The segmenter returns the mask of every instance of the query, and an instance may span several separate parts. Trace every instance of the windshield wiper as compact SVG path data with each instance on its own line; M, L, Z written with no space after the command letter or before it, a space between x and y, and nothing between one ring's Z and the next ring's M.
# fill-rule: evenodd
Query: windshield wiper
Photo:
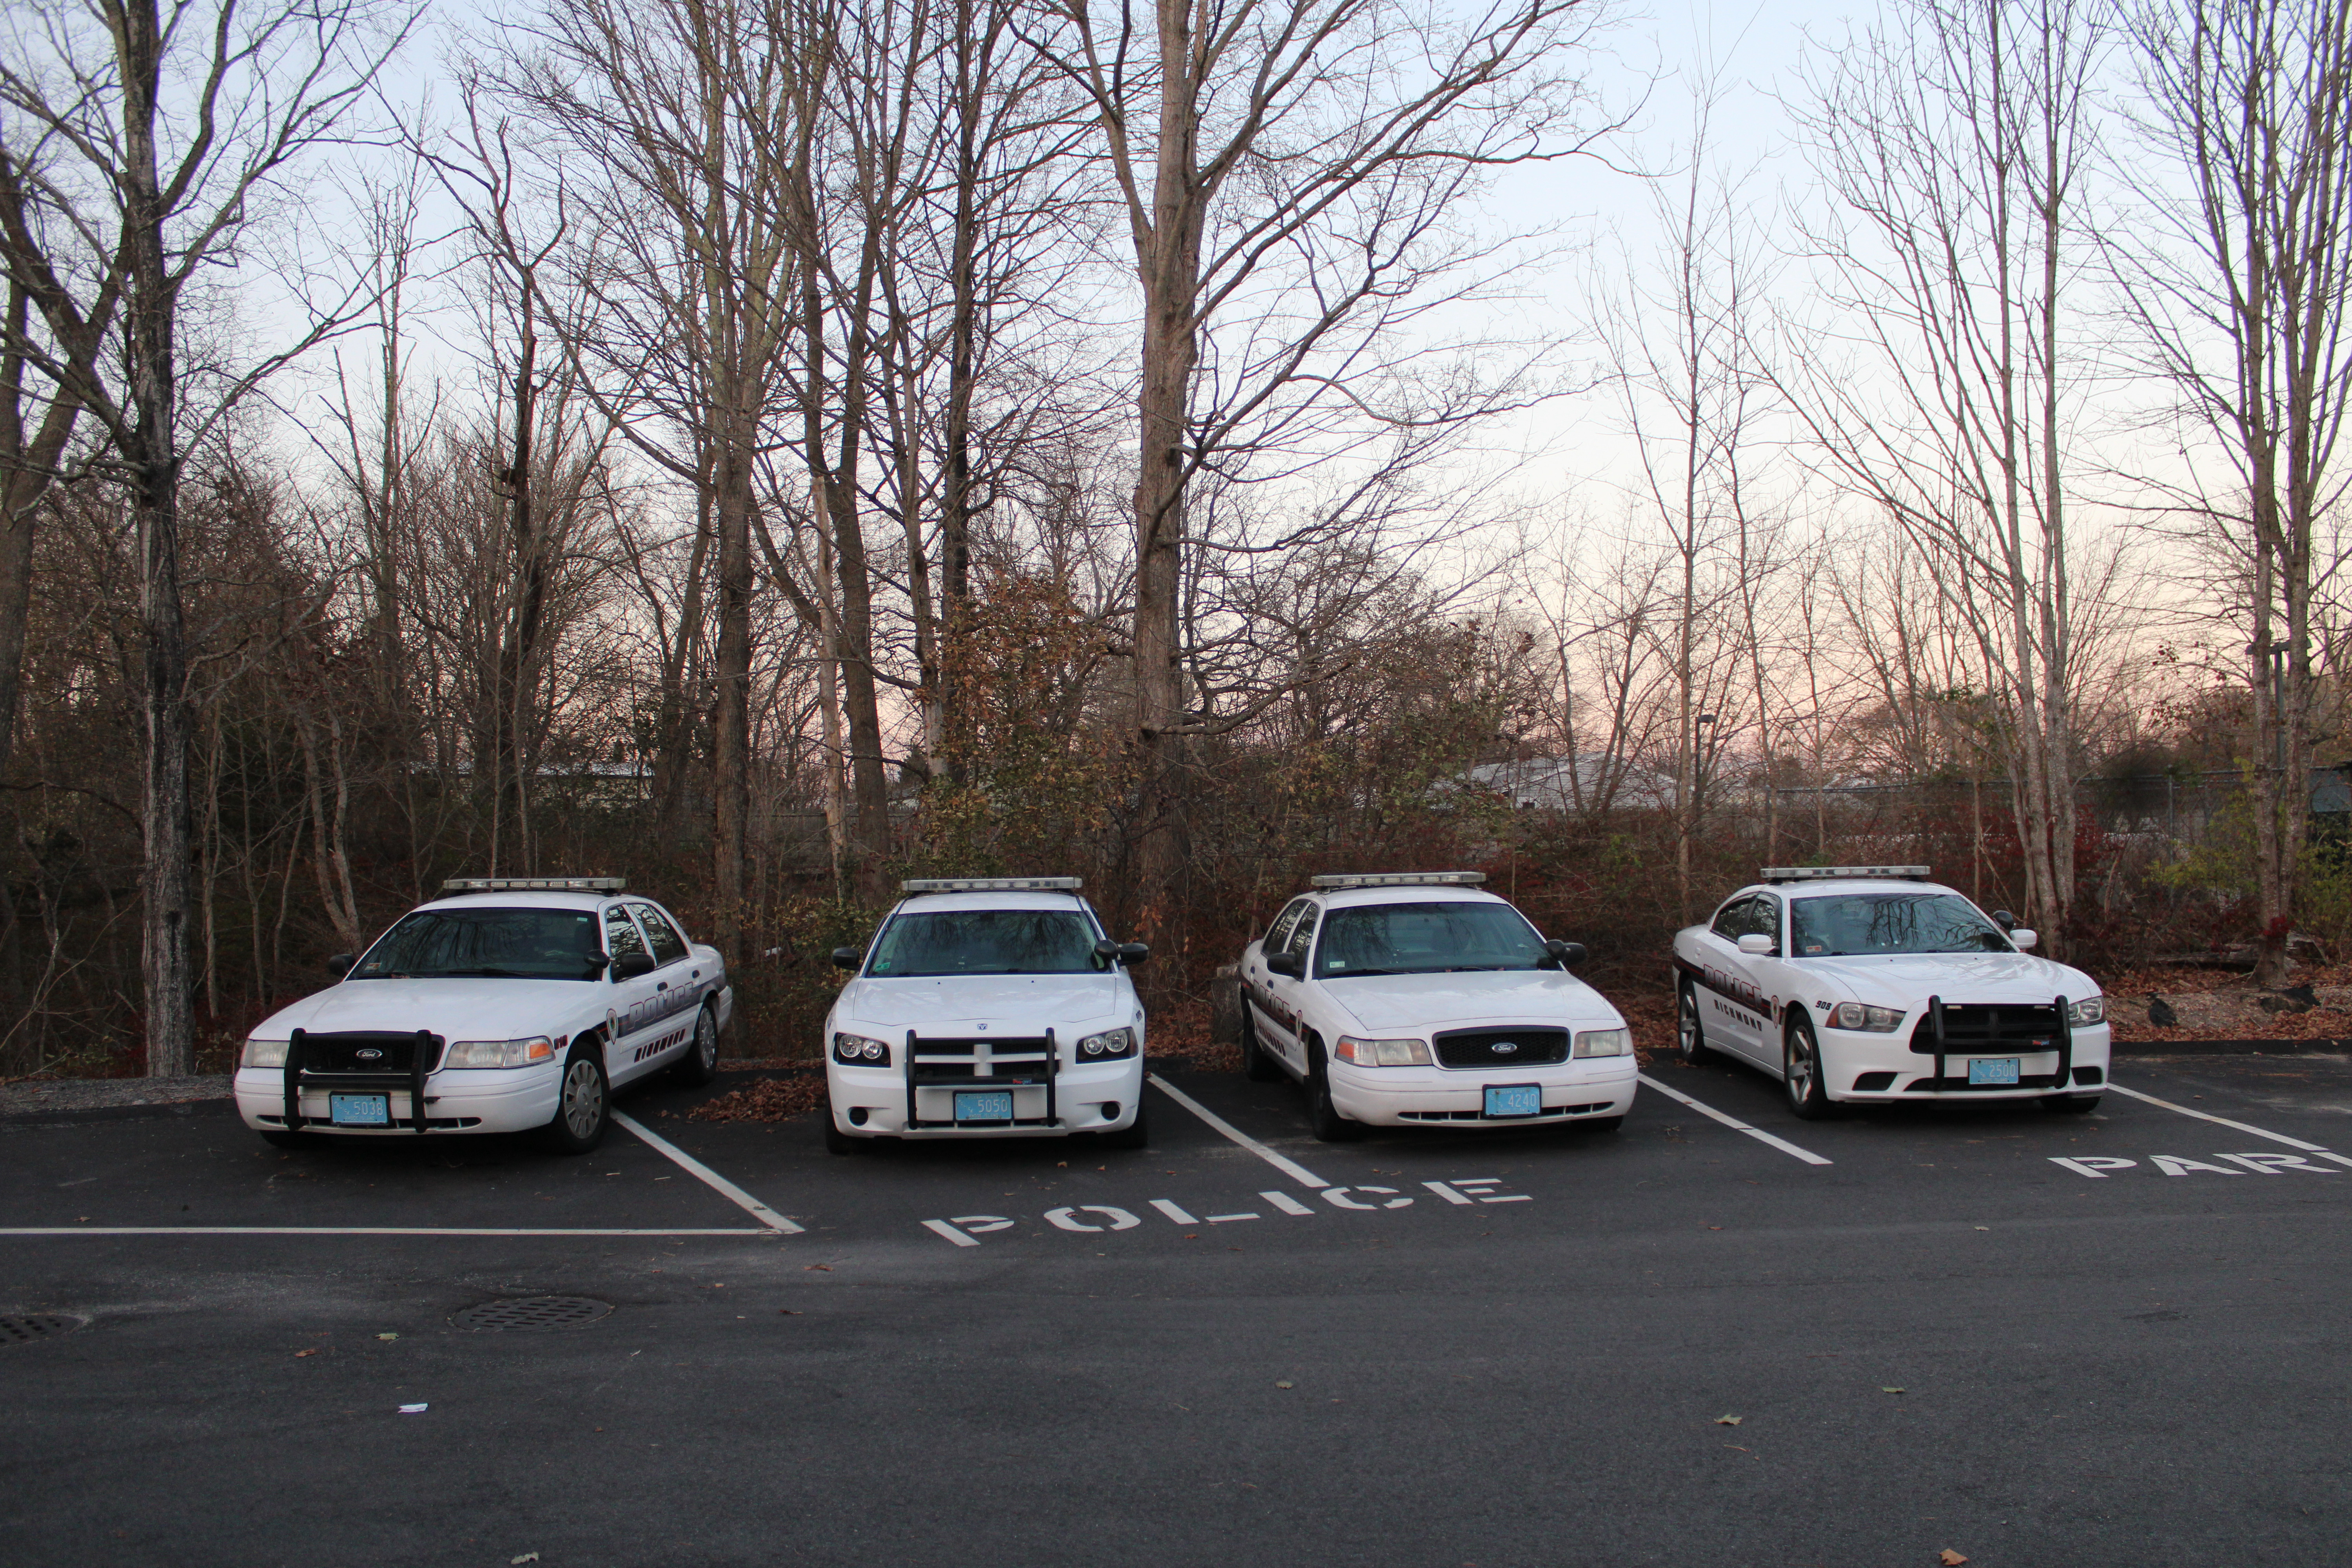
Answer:
M533 977L508 969L489 967L463 970L447 970L437 972L434 977L482 977L518 978Z

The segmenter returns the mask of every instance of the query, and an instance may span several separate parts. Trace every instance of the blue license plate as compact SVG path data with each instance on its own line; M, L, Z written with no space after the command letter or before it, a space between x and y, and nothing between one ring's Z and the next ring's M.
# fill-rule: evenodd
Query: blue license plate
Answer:
M339 1126L390 1126L389 1096L382 1093L334 1093L330 1096L331 1123Z
M1969 1083L1972 1086L2017 1086L2020 1082L2021 1058L1971 1060L1969 1065Z
M959 1091L954 1096L954 1120L960 1122L1011 1121L1013 1116L1013 1096L1010 1091Z
M1484 1115L1488 1118L1505 1118L1539 1115L1541 1109L1539 1085L1487 1087L1485 1090Z

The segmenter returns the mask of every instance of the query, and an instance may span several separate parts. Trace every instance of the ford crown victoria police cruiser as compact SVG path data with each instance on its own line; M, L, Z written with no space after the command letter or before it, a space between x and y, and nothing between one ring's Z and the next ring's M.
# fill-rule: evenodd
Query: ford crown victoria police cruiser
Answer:
M1244 1067L1251 1079L1266 1082L1285 1074L1307 1086L1313 1133L1324 1142L1358 1138L1366 1126L1444 1125L1454 1128L1579 1122L1616 1129L1633 1100L1637 1068L1623 1017L1592 989L1565 972L1584 955L1580 945L1544 939L1509 902L1480 889L1481 872L1318 875L1242 955Z
M2108 1074L2110 1037L2098 985L2079 970L2029 955L2037 933L1987 916L1956 890L1927 880L1927 867L1765 868L1762 880L1730 896L1707 925L1688 927L1675 937L1680 1054L1690 1061L1717 1050L1780 1077L1794 1113L1814 1120L1841 1101L2038 1098L2054 1110L2084 1111L2097 1104Z
M450 880L442 898L407 913L354 962L347 954L331 962L341 982L270 1016L247 1040L234 1089L241 1118L274 1143L318 1133L362 1137L539 1131L560 1152L588 1152L605 1134L612 1089L656 1070L671 1069L695 1084L709 1080L734 999L718 951L688 942L672 915L650 900L627 895L619 878L515 878Z
M866 950L836 949L833 961L856 974L841 991L826 1022L827 1149L849 1154L875 1137L950 1138L1097 1133L1119 1147L1145 1148L1149 1137L1143 1098L1144 1012L1126 969L1150 956L1142 943L1112 943L1076 878L912 879Z

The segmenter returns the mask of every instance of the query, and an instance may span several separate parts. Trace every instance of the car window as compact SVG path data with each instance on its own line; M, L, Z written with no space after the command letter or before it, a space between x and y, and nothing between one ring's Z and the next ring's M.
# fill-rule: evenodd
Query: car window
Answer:
M2012 943L1966 900L1953 894L1854 894L1797 899L1790 905L1794 956L1826 957L1894 953L2005 952L2014 951Z
M604 916L606 950L614 961L635 954L646 954L648 951L645 940L623 906L611 906L605 911Z
M1311 946L1317 928L1318 910L1311 901L1302 901L1297 919L1292 927L1283 951L1304 961Z
M1347 907L1331 911L1327 917L1314 970L1318 978L1469 970L1516 970L1538 968L1549 954L1532 926L1514 909L1498 903L1435 901Z
M896 914L877 942L866 973L885 977L992 973L1064 973L1090 972L1103 967L1094 952L1097 937L1090 922L1076 910L972 910Z
M687 957L688 949L682 938L657 908L643 902L632 902L628 907L636 917L646 936L657 964L666 964Z
M1767 936L1773 941L1775 951L1780 950L1781 902L1775 895L1759 894L1749 900L1750 912L1747 928L1750 931Z
M510 978L592 980L603 973L595 915L588 910L510 908L417 910L402 919L374 944L351 972L351 978Z
M1278 915L1262 942L1262 952L1271 954L1282 952L1294 925L1310 906L1307 900L1302 898L1294 900Z
M1738 936L1748 929L1746 923L1753 899L1737 899L1728 903L1719 911L1711 927L1713 932L1728 942L1736 942Z

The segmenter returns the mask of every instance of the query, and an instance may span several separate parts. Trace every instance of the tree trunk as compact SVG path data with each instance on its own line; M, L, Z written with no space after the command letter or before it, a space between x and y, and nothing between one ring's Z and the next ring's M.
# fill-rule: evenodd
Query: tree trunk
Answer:
M751 444L742 438L741 412L731 383L727 390L716 476L719 557L719 634L716 653L715 792L713 914L714 942L731 965L742 963L742 934L747 905L744 874L749 808L751 560L750 543L751 494Z

